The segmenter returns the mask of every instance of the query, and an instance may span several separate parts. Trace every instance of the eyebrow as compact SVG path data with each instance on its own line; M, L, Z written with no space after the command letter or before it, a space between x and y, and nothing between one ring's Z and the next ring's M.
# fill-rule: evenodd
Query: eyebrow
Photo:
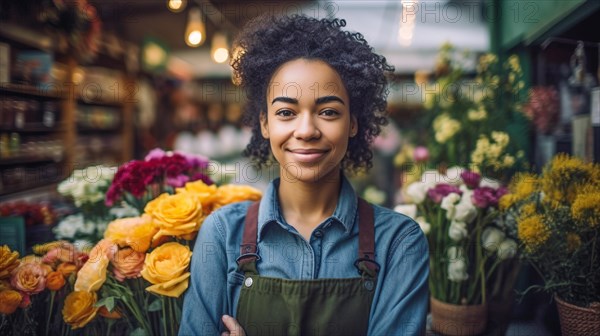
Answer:
M316 104L321 104L336 101L342 104L342 105L346 105L345 104L342 99L336 96L333 96L329 95L331 96L326 96L320 97L315 100ZM298 104L298 100L294 98L286 97L277 97L273 99L272 104L279 101L280 102L288 103L293 104Z

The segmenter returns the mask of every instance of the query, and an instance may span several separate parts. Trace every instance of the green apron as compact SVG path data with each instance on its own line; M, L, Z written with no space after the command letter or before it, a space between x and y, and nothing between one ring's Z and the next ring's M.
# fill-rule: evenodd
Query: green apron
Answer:
M239 298L236 318L249 336L262 335L366 335L371 306L377 281L377 274L379 267L374 258L374 233L373 208L365 201L359 198L359 248L358 257L354 264L358 270L359 276L354 278L330 279L293 280L260 276L257 271L256 263L260 258L257 252L257 244L258 202L251 205L246 217L240 257L237 259L239 271L244 273L245 277Z

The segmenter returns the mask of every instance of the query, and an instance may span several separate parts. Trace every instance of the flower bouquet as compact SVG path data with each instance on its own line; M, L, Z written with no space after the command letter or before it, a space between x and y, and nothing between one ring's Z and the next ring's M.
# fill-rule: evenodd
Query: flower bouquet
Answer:
M182 187L188 182L201 180L208 184L212 184L211 180L205 173L210 161L206 158L177 152L166 152L160 149L154 149L142 160L133 160L119 167L107 192L105 201L107 206L114 206L120 201L124 201L138 210L140 214L144 212L145 205L151 200L163 193L173 193L175 188Z
M523 256L541 276L544 281L543 286L533 286L528 290L544 290L554 294L557 299L573 306L595 310L595 327L586 330L578 329L582 334L594 334L600 331L600 168L599 164L585 163L579 159L559 154L548 163L540 175L530 174L518 174L513 180L510 186L510 193L501 198L500 205L508 220L513 221L518 229L518 239L523 248ZM562 333L569 334L567 317L561 315ZM581 327L584 323L582 318L577 324Z

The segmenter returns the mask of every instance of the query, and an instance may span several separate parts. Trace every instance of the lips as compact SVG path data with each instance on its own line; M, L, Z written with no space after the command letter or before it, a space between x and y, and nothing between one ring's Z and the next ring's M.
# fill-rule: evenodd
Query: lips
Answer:
M312 163L317 161L321 159L329 150L317 149L294 149L289 151L294 157L296 161L304 163Z

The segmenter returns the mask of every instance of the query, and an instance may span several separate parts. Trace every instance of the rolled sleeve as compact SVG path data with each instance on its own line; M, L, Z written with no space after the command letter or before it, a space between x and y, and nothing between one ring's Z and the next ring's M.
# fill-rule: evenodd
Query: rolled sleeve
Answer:
M195 335L218 335L222 329L220 320L222 315L228 311L226 294L227 274L227 258L224 238L218 217L214 214L206 218L199 232L194 248L191 263L191 270L190 285L185 294L179 336Z
M427 240L423 233L415 223L410 228L407 234L393 242L388 253L385 271L380 273L380 277L377 301L373 303L369 327L369 335L424 335L429 297L428 285L429 267L429 252Z

